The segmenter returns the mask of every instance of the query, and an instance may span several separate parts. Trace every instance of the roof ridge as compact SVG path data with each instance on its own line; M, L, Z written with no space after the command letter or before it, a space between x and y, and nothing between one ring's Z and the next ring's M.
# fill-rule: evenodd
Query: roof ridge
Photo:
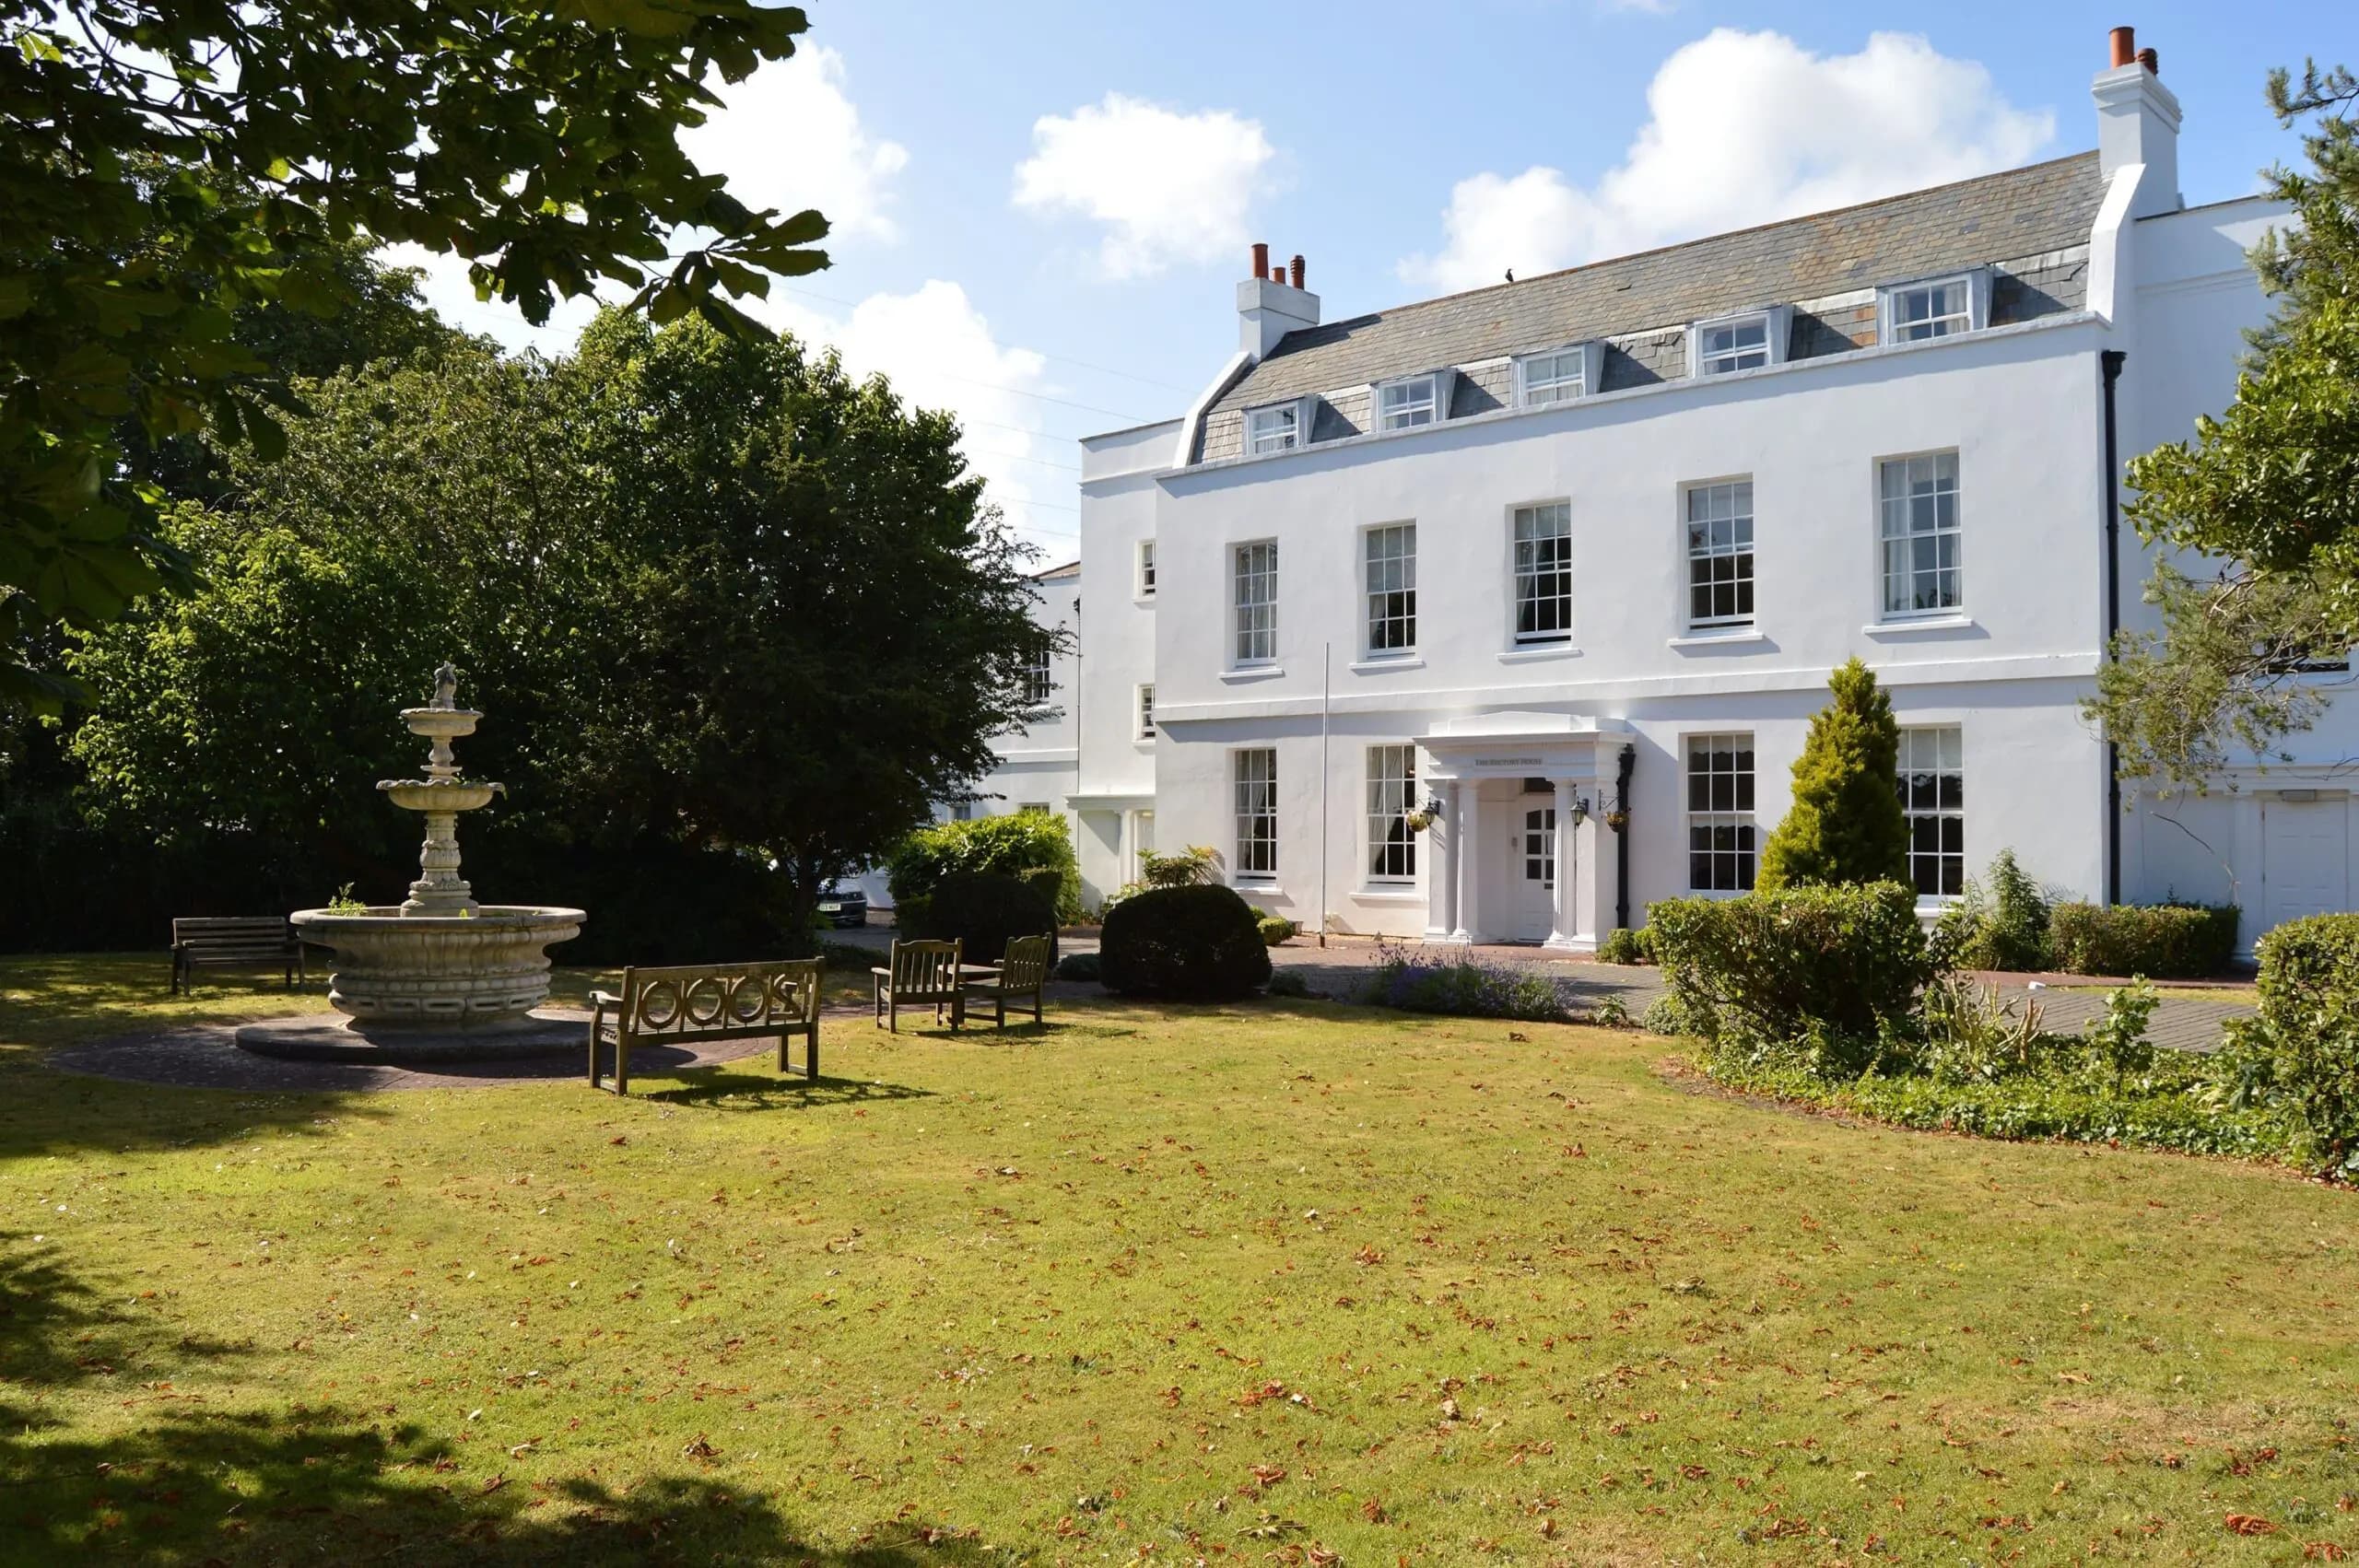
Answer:
M1850 214L1903 201L1930 196L2095 158L2096 149L2087 149L2052 158L1839 206L1805 213L1610 256L1508 282L1496 283L1409 301L1289 333L1285 336L1308 335L1356 322L1384 319L1496 291L1518 289L1602 267L1626 263L1719 240L1731 240L1776 228ZM1281 357L1284 339L1264 359Z

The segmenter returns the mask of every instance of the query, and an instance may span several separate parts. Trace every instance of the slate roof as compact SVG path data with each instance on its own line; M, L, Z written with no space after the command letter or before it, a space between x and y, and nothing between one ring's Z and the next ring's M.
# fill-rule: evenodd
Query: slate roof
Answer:
M2104 193L2095 151L1987 176L1291 332L1213 406L1214 413L1570 343L1688 322L1763 306L1809 300L1961 267L2034 256L2087 242Z

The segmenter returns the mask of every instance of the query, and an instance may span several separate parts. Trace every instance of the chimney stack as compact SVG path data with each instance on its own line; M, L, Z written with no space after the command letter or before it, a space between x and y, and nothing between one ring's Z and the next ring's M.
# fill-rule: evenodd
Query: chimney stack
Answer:
M1307 267L1302 255L1292 258L1290 284L1288 265L1271 262L1269 244L1258 241L1251 246L1253 274L1237 286L1237 302L1240 323L1240 349L1256 360L1268 354L1286 333L1319 325L1320 301L1303 287Z
M2134 219L2178 210L2184 205L2178 188L2177 142L2182 112L2177 98L2159 81L2156 52L2138 49L2132 28L2119 26L2109 32L2109 68L2095 77L2092 89L2099 119L2100 174L2109 181L2121 170L2134 167L2141 170L2127 215Z

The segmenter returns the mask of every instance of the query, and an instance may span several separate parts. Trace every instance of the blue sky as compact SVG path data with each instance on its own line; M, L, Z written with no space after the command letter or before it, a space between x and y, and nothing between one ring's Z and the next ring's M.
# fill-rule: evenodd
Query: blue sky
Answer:
M2088 81L2104 65L2107 26L2132 21L2184 106L2180 186L2191 204L2249 192L2262 165L2299 152L2260 101L2266 70L2313 54L2359 64L2359 31L2346 7L2299 4L2093 9L2057 4L1923 7L1634 0L1459 0L1455 5L1191 4L814 0L805 53L740 86L690 149L756 205L819 206L837 221L833 268L780 291L767 314L783 327L837 344L856 370L882 369L920 402L955 408L968 423L968 453L1011 516L1050 555L1073 553L1075 436L1179 412L1235 346L1233 289L1254 238L1304 255L1328 320L1494 280L1510 264L1521 275L2094 146ZM532 333L500 307L477 307L443 265L428 291L447 313L514 344L562 349L583 312Z

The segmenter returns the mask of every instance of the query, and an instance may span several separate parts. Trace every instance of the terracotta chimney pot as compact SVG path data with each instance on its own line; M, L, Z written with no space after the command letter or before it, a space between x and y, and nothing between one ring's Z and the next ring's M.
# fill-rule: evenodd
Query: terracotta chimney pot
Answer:
M1298 253L1291 259L1290 271L1292 287L1297 289L1304 288L1306 281L1306 262L1304 256Z
M1252 266L1252 276L1259 278L1267 275L1270 266L1268 243L1256 241L1251 246Z
M2136 55L2134 28L2127 26L2114 27L2109 32L2110 64L2112 67L2118 68L2131 64Z
M2158 54L2154 48L2149 47L2139 51L2137 57L2139 62L2150 75L2159 76Z

